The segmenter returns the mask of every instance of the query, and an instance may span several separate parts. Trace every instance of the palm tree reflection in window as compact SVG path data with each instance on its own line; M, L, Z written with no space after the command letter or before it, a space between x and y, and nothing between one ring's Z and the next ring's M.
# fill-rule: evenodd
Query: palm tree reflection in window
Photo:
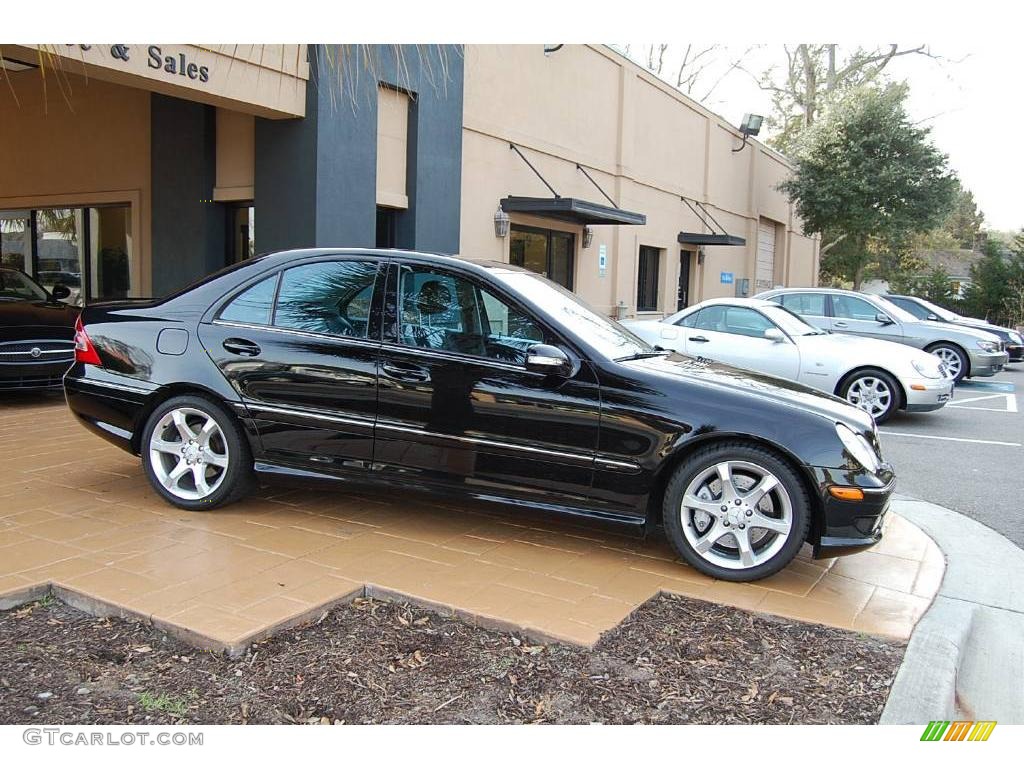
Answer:
M289 269L283 274L274 320L276 326L324 334L362 338L367 338L370 307L378 268L374 262L342 261L315 263Z

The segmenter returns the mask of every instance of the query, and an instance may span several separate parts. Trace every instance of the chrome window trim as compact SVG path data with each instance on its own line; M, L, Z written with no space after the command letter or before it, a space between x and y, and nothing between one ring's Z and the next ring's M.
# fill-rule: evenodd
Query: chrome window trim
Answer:
M268 325L246 323L216 319L209 322L213 325L242 328L252 330L267 331L313 339L348 343L352 343L361 346L380 347L381 341L360 337L332 335Z

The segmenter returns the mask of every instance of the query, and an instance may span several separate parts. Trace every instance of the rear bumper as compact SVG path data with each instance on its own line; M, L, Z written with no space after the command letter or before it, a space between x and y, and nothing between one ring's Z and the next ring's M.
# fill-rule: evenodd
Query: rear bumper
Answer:
M134 453L132 438L138 422L139 414L143 411L150 391L143 387L119 382L76 377L74 367L64 378L64 392L69 407L75 417L84 427L127 452Z
M886 468L881 479L871 475L863 474L851 479L848 470L817 469L822 507L821 519L811 542L814 558L826 558L855 553L872 547L882 539L882 530L889 507L890 498L895 488L895 475ZM857 486L865 493L862 501L847 501L834 498L827 491L831 485Z
M938 410L945 406L952 397L954 385L953 379L945 379L939 380L923 379L909 380L904 383L906 394L906 403L905 408L907 412L924 412Z
M1004 367L1009 360L1008 352L989 353L978 351L969 351L970 361L970 374L972 377L977 376L992 376L1002 371Z

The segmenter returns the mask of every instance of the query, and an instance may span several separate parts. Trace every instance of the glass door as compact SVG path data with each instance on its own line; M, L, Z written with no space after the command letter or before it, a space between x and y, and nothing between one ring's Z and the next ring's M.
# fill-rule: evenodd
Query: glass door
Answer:
M510 256L510 263L544 275L553 281L571 290L573 289L575 258L575 235L568 232L513 225L511 229Z

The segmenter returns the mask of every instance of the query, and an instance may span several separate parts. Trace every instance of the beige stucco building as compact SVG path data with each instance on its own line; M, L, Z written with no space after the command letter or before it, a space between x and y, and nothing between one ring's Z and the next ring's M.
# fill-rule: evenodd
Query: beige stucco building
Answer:
M387 46L59 44L44 46L0 46L5 71L0 79L0 255L3 265L23 269L46 285L71 284L76 302L165 294L225 265L260 252L303 246L378 246L460 253L468 258L509 260L547 273L609 314L669 313L685 302L778 284L811 285L817 273L817 243L801 234L791 207L774 186L790 171L783 157L752 140L738 153L739 131L606 46L566 45L547 56L543 46ZM508 232L496 237L495 214L508 207ZM727 235L745 245L698 245Z
M671 313L681 304L735 293L746 278L750 295L776 284L813 286L818 270L818 243L803 234L788 199L775 187L791 170L784 157L754 140L737 153L742 137L737 129L606 46L567 45L547 56L538 45L465 46L461 250L466 257L522 261L522 251L547 249L547 260L555 276L604 312L622 315ZM501 200L510 195L543 197L552 194L509 144L514 144L560 196L611 205L585 174L584 169L620 208L646 215L645 225L594 225L591 246L583 247L584 223L512 212L510 235L496 238L493 218ZM746 240L742 246L680 244L680 233L710 233L697 214L709 220L697 203L703 203L714 228Z

